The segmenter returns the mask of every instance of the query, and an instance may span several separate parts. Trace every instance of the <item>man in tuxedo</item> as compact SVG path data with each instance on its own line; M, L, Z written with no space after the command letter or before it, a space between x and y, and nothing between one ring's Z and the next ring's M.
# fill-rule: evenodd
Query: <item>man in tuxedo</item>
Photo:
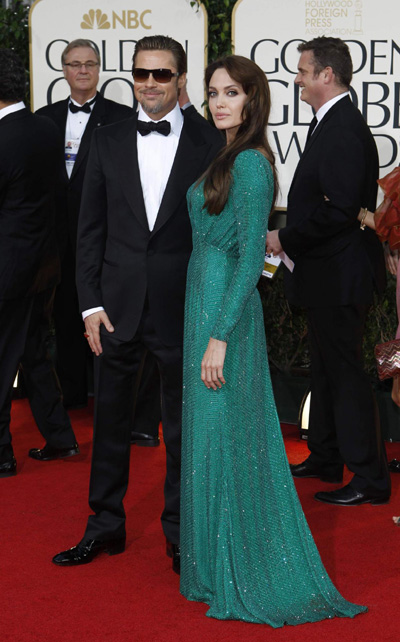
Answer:
M65 144L63 153L64 169L59 193L58 232L61 255L61 281L57 289L54 304L54 317L57 353L56 366L63 393L65 407L70 408L84 407L87 403L87 361L91 357L83 334L84 328L79 310L75 278L76 245L78 218L92 132L99 127L131 117L135 113L132 108L104 98L97 90L99 80L100 56L90 40L78 39L70 42L62 53L62 66L64 75L71 92L69 98L41 108L36 113L50 117L57 126Z
M131 433L131 443L140 446L158 446L160 442L159 437L159 425L161 421L161 400L160 377L156 359L150 352L146 351L143 356L138 378L135 383L133 429ZM184 112L186 118L190 116L199 121L202 128L204 119L189 100L186 84L180 89L178 101L180 107Z
M29 456L42 461L79 454L79 451L69 418L62 404L61 391L46 347L54 289L59 277L59 260L55 235L54 187L59 179L61 142L57 129L49 119L31 114L23 102L26 85L25 71L22 63L12 50L0 49L0 298L0 478L17 474L9 426L13 382L20 364L22 365L29 400L34 418L46 442L43 449L30 449Z
M140 107L136 118L96 131L93 137L84 187L78 234L77 281L80 305L85 321L87 339L95 355L95 425L89 503L95 514L89 517L84 537L78 545L54 557L53 561L60 565L75 565L89 562L103 550L113 555L125 549L125 516L123 501L128 482L130 427L132 388L144 347L156 357L161 376L163 427L166 455L165 505L161 520L174 570L179 573L179 526L183 316L187 266L192 247L191 230L185 195L190 185L201 176L222 145L220 134L204 120L200 123L183 115L178 104L178 94L186 79L186 55L180 43L166 36L149 36L138 41L133 58L134 91Z
M357 218L361 207L375 210L378 172L378 155L372 135L362 116L350 99L349 90L352 74L352 62L348 46L341 39L320 37L297 47L301 54L295 81L302 90L301 99L311 105L315 112L304 151L295 173L288 196L287 228L270 232L267 239L267 249L277 254L283 249L295 263L292 275L287 274L287 292L290 303L307 308L311 367L311 404L308 437L309 457L302 463L291 467L294 477L317 477L324 481L341 483L344 462L353 474L350 483L338 490L316 493L317 500L332 504L351 506L369 502L375 504L387 502L390 496L390 481L373 392L362 364L362 340L368 310L373 301L374 290L382 292L385 285L385 270L382 249L373 231L361 228Z

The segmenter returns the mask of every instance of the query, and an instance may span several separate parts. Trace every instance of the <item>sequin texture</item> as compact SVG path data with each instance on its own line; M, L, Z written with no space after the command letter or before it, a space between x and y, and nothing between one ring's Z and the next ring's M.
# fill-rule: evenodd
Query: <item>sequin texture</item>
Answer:
M220 216L210 216L204 212L202 185L192 187L188 194L194 247L188 270L185 319L181 534L181 591L186 599L208 603L208 617L269 624L274 627L315 621L336 616L353 617L366 609L348 602L340 595L327 576L301 508L288 465L272 392L268 365L261 303L256 285L263 268L267 222L273 191L272 171L265 157L254 149L238 154L232 173L233 179L227 204ZM224 367L225 387L216 391L206 389L200 378L201 362L210 337L228 341Z

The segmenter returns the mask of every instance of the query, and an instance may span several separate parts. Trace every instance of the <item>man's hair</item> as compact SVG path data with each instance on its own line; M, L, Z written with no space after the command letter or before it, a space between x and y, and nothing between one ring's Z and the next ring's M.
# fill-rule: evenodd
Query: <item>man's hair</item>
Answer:
M101 62L100 55L98 50L92 41L85 39L75 39L69 43L62 53L61 58L62 65L64 66L65 64L67 54L72 50L76 48L86 47L92 49L95 55L100 66Z
M341 86L348 89L352 80L353 68L352 61L349 48L345 42L339 38L328 37L322 36L301 44L297 47L300 53L311 50L314 62L314 73L317 75L328 66L332 68L336 78L336 83Z
M24 100L26 88L26 73L22 62L18 55L11 49L0 49L0 100L3 102L8 102L12 103Z
M187 59L185 51L180 43L168 36L155 35L144 37L137 41L132 60L132 66L135 67L135 62L137 54L141 51L169 51L173 56L178 73L181 75L187 71Z

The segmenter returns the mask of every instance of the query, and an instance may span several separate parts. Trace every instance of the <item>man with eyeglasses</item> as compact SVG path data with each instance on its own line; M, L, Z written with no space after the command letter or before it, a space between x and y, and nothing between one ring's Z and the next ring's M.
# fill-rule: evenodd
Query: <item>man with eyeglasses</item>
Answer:
M54 307L54 314L57 354L56 367L63 393L64 405L71 409L85 406L87 402L87 362L90 357L83 334L84 328L79 310L75 279L76 241L79 211L91 137L95 128L131 117L134 113L134 109L105 98L96 90L99 81L100 57L92 42L84 39L77 39L70 42L63 52L61 60L64 76L70 88L70 96L66 99L39 109L37 113L50 117L57 125L65 142L64 156L65 170L59 196L59 210L66 209L63 217L61 211L58 212L60 250L62 262L62 278L56 292Z
M186 202L186 191L202 174L223 144L219 133L204 120L184 116L178 106L178 95L186 80L186 54L178 42L166 36L148 36L137 42L133 59L134 92L139 104L138 114L133 119L96 131L93 137L85 182L79 223L77 257L77 281L80 305L85 321L87 341L95 355L95 424L89 502L94 514L89 517L84 537L78 545L55 556L53 562L64 567L91 562L101 551L113 555L124 551L126 535L123 501L128 484L131 399L132 387L144 347L156 358L161 375L163 428L167 462L164 492L165 504L161 519L173 570L180 573L179 526L183 317L187 266L192 247L192 233Z

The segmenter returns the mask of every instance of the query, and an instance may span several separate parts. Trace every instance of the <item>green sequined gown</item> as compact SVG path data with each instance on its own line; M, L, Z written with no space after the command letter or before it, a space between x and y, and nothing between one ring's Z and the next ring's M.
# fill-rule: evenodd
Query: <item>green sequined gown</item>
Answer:
M264 156L255 150L248 150L238 155L233 168L233 179L228 201L220 216L209 216L203 209L203 186L192 187L188 195L194 247L189 265L186 298L185 325L181 529L181 591L186 598L207 603L210 607L206 615L220 619L234 619L280 627L284 624L296 624L340 616L352 617L367 609L345 601L332 584L323 566L299 502L287 461L272 391L268 365L261 303L256 285L263 268L267 225L273 190L272 170ZM224 369L225 385L216 391L206 389L200 378L200 365L210 337L228 342Z

